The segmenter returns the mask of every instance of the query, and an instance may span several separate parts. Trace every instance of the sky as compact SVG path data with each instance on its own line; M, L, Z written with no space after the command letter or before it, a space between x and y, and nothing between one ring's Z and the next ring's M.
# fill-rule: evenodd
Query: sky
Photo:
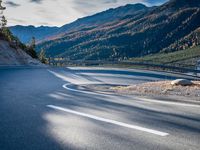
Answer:
M8 22L8 26L17 25L27 25L42 26L40 25L47 26L61 26L68 23L72 22L80 18L100 12L106 10L110 8L115 8L127 4L142 3L148 6L150 6L159 5L163 3L168 0L3 0L3 5L7 7L6 11L4 13L7 18Z

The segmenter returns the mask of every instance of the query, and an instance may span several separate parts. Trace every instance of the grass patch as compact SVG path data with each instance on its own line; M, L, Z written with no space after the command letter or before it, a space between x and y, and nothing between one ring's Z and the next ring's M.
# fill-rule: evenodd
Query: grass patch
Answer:
M180 67L184 67L188 68L196 65L198 59L200 59L200 46L197 46L197 47L184 50L175 52L167 53L162 53L151 55L146 56L137 58L132 58L131 61L136 62L143 62L156 64L169 65Z

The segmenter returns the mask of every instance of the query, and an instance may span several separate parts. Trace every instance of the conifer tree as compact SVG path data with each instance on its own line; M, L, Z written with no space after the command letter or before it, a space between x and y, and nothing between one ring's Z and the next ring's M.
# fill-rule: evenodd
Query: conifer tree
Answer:
M30 47L34 49L36 48L36 41L35 37L32 37L30 44Z
M42 49L39 54L39 58L42 63L46 64L47 62L46 53L45 55L45 51L46 50Z
M37 54L35 50L36 46L36 42L35 37L32 37L32 39L29 46L28 47L27 53L33 57L31 58L38 58Z
M2 21L1 19L2 24L1 22L2 28L6 27L7 23L7 21L5 17L6 16L2 16Z
M3 16L3 12L6 8L7 7L3 7L2 4L2 0L0 0L0 14L1 20L0 27L1 29L7 25L7 21L4 15Z

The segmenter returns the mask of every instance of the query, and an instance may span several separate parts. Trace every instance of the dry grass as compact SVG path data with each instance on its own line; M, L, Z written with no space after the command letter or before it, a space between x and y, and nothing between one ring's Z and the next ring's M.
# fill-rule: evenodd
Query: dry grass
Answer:
M146 95L153 95L157 96L160 95L182 96L197 100L199 100L200 102L200 83L199 81L195 81L193 82L194 84L190 86L179 86L171 85L171 81L160 81L156 82L151 82L135 85L133 85L125 87L115 87L111 89L121 93L135 94Z

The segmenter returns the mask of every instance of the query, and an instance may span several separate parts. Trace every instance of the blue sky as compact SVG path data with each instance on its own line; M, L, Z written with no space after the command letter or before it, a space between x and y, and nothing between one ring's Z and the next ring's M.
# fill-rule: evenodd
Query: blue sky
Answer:
M4 14L5 14L8 20L8 25L15 25L19 24L22 25L33 25L38 26L42 25L49 26L60 26L73 21L79 18L97 13L105 10L111 8L113 8L127 4L142 3L148 6L157 5L159 5L163 3L168 0L3 0L4 4L5 6L6 4L7 9Z

